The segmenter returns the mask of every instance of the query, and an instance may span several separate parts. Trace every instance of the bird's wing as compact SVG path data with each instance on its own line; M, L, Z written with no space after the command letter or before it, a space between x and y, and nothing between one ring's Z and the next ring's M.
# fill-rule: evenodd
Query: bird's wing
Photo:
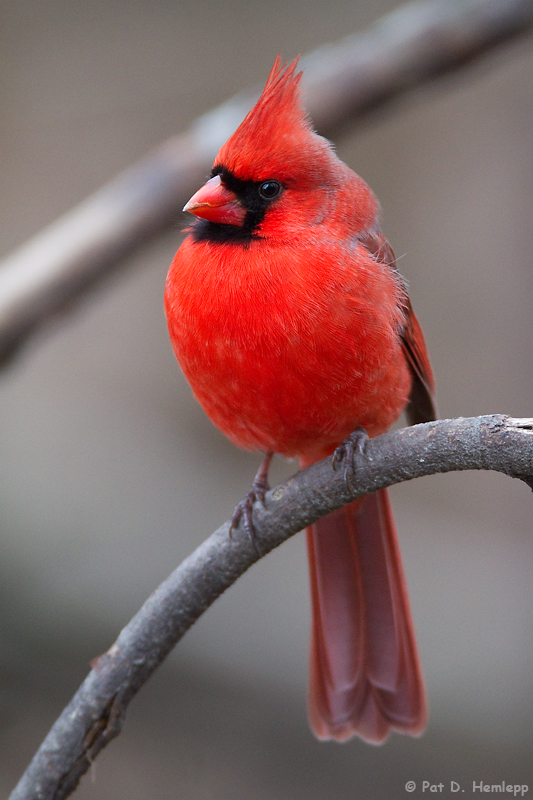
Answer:
M416 424L431 421L437 418L434 379L421 327L412 308L407 292L405 290L404 304L405 323L401 333L403 351L412 376L412 385L409 402L405 412L410 424ZM359 237L361 243L370 253L375 260L388 266L397 272L395 257L391 247L383 235L379 231L365 232Z

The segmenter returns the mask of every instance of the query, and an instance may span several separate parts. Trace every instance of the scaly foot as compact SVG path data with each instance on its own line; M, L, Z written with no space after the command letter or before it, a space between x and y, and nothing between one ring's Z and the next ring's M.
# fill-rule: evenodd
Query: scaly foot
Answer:
M254 479L251 489L245 497L236 507L233 515L231 521L229 534L232 535L233 530L237 528L242 517L244 517L244 525L250 539L258 555L261 555L257 543L256 535L253 520L253 505L257 500L264 506L265 493L270 489L268 481L268 473L270 464L273 457L273 453L269 451L265 456Z
M332 457L332 466L335 471L338 466L344 467L344 481L349 486L349 479L355 475L355 455L364 455L366 444L369 437L364 428L359 427L349 435L335 451Z

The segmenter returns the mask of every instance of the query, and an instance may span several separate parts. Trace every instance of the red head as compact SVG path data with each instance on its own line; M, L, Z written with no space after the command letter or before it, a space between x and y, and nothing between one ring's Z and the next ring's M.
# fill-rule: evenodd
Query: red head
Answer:
M184 209L208 221L193 229L200 237L221 240L224 232L232 239L243 239L258 236L264 238L275 232L276 236L297 235L299 229L319 224L327 218L330 225L339 224L349 234L373 226L377 211L377 202L366 184L337 158L329 142L315 133L300 100L299 85L303 72L296 72L298 59L283 67L278 56L260 98L234 133L221 148L215 160L210 181L194 195ZM224 226L224 231L215 229L213 225Z

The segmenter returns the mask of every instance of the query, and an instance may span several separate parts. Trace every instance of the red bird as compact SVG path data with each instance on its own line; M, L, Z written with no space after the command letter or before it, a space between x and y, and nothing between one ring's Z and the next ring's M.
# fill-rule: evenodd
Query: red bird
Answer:
M300 103L297 61L282 68L278 57L259 100L217 155L210 178L184 208L197 217L172 263L166 286L165 303L172 346L195 395L211 420L238 446L267 454L250 495L236 511L250 513L251 501L264 492L271 453L298 458L302 468L333 453L353 430L363 428L371 437L384 433L405 409L411 424L434 419L434 384L424 341L391 249L378 227L378 202L365 182L335 156L330 143L315 133ZM372 743L382 742L392 730L419 736L426 724L426 701L395 528L386 491L381 490L322 519L307 530L313 612L309 712L312 729L320 739L346 740L355 734Z

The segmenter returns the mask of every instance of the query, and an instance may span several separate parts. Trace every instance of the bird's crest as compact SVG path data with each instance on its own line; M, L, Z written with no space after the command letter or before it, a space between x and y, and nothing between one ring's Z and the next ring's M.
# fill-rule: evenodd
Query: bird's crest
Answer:
M257 102L234 133L222 147L217 156L214 164L224 166L240 178L259 180L275 175L281 180L287 175L293 174L304 157L307 162L313 154L309 149L314 150L320 141L320 148L329 147L324 140L313 132L311 123L301 103L299 86L303 72L297 72L299 57L289 64L281 65L281 57L278 56L271 71L264 89Z

